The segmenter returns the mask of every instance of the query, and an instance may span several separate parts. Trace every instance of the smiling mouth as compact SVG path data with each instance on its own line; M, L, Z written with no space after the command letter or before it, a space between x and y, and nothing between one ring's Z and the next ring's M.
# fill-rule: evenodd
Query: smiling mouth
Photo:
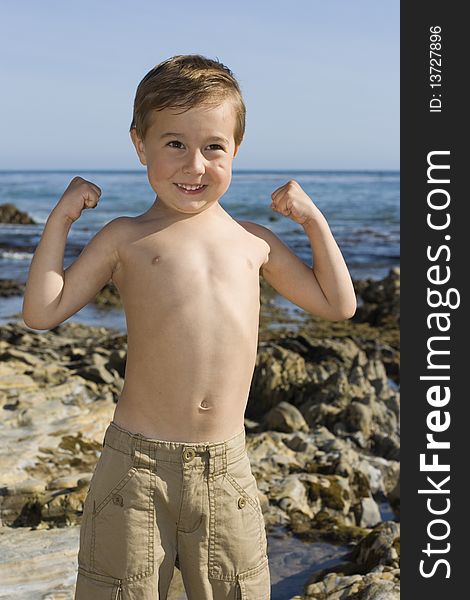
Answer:
M185 194L191 194L189 195L200 193L207 187L207 185L199 184L193 185L185 184L181 184L175 183L174 185Z

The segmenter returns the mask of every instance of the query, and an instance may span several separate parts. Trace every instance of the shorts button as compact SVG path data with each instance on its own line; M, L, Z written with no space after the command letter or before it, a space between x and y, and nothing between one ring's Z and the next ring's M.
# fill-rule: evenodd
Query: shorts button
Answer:
M186 462L192 461L195 455L195 450L192 448L186 448L183 452L183 460Z
M118 505L123 506L123 499L121 495L117 494L115 494L112 498L113 503Z
M246 501L244 497L239 497L238 502L238 506L239 508L243 508L246 504Z

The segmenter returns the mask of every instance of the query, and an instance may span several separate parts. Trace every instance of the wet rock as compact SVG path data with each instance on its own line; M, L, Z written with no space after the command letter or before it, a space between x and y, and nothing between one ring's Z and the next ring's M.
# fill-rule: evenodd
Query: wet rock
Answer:
M400 524L390 521L378 524L346 557L358 572L366 573L380 565L386 565L396 569L399 565L400 551Z
M309 585L304 596L295 596L292 600L379 600L400 600L400 586L399 573L395 572L379 572L370 574L363 576L356 575L346 576L340 576L334 573L327 575L323 581Z
M370 530L353 525L347 524L340 518L332 515L327 512L322 510L317 513L312 520L299 511L292 511L290 515L292 531L301 539L306 542L310 542L325 541L336 544L348 544L354 542L358 542L366 536Z
M353 318L353 322L367 322L376 327L391 323L396 323L399 327L400 319L400 267L394 267L389 272L388 276L379 281L369 279L353 282L356 291L363 301L358 307Z
M19 282L15 280L7 279L0 279L0 297L6 297L22 295L24 294L25 284Z
M313 573L305 585L305 595L296 597L303 600L323 598L328 600L332 598L339 600L343 598L369 600L382 598L399 599L400 585L399 567L400 549L400 529L399 524L391 522L379 524L359 542L351 552L345 556L348 561L330 568L321 570Z
M12 203L6 203L0 205L0 223L21 224L37 224L27 213L20 210Z
M278 428L269 420L273 415L276 419L284 413L272 409L283 402L295 406L300 412L308 427L325 426L336 435L352 440L359 447L386 458L396 459L399 445L399 394L389 386L384 365L374 353L370 359L352 340L322 340L302 335L283 339L277 343L265 342L260 345L247 410L248 417L258 421L266 414L263 427L274 429Z

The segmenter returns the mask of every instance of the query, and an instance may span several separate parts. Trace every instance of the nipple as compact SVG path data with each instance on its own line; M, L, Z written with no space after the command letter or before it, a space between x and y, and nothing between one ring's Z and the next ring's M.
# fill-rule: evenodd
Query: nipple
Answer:
M152 260L152 264L156 264L159 261L160 257L158 254L157 256L155 256Z

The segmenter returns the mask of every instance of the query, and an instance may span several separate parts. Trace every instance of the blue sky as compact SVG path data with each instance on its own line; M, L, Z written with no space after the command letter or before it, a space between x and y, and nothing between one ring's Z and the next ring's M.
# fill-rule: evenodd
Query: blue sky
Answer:
M24 1L0 3L0 60L2 133L0 144L0 169L142 169L128 135L135 89L143 76L157 63L175 54L198 53L220 60L230 68L239 80L247 107L247 127L244 141L234 162L234 169L399 169L399 1L355 0L240 1L236 3L179 0L171 2L129 1Z

